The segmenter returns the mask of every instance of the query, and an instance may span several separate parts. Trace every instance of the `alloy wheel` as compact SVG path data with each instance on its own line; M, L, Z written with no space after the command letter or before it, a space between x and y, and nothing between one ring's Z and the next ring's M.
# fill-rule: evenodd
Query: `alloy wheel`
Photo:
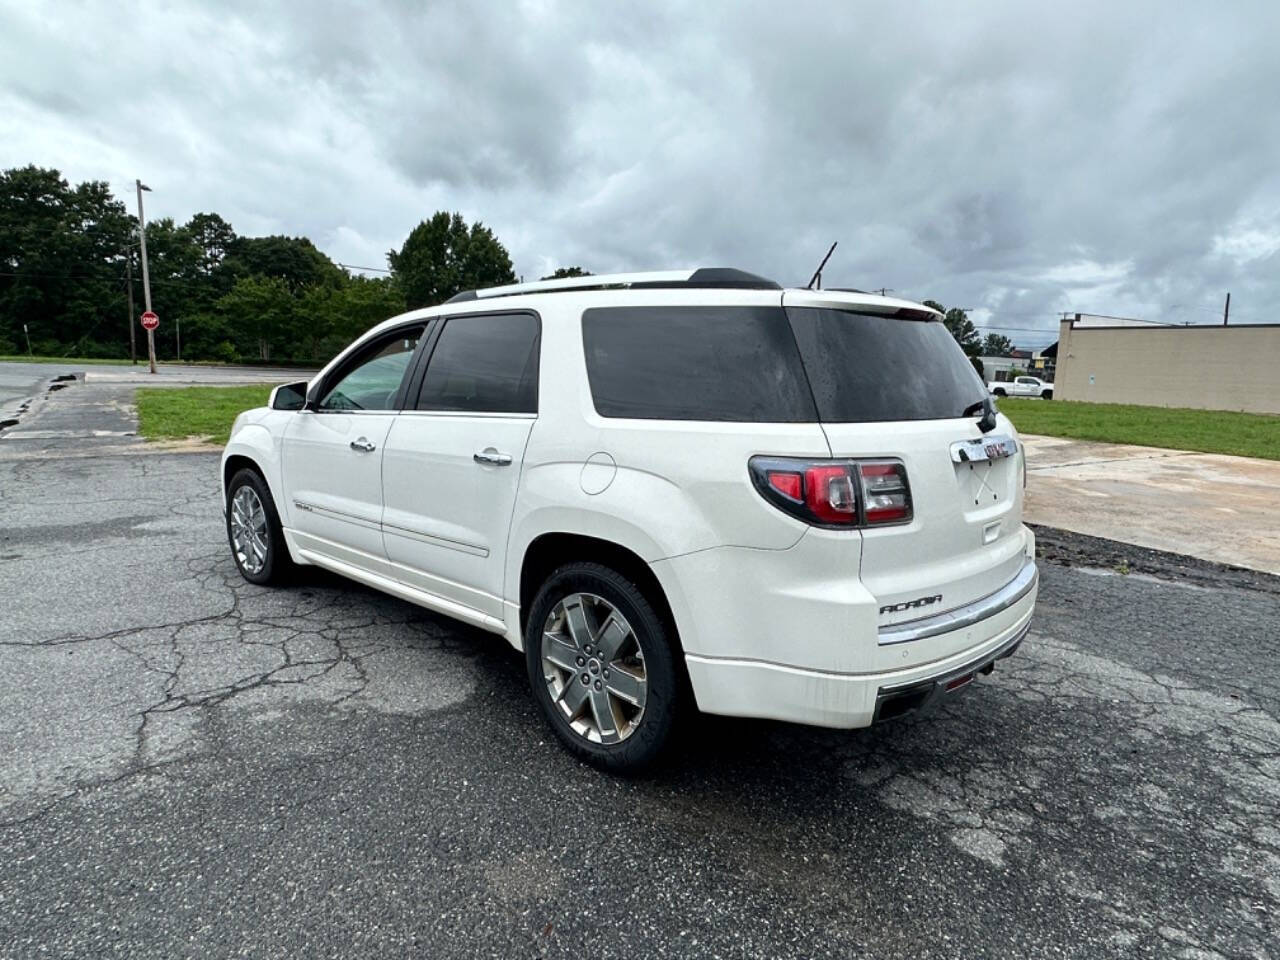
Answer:
M642 719L647 698L647 677L643 652L633 629L618 609L601 597L588 593L572 593L561 600L551 611L544 626L541 647L541 664L552 704L580 737L595 743L610 744L624 741L634 733Z
M266 565L269 547L269 538L266 514L258 494L250 485L241 485L234 494L231 505L231 529L233 546L237 561L245 572L251 575L258 575Z

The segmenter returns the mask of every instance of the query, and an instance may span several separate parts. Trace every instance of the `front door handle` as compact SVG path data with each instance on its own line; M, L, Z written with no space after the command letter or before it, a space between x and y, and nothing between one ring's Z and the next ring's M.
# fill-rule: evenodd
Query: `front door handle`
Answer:
M487 465L505 466L512 464L512 458L510 454L501 453L492 447L488 447L483 450L472 455L475 462Z
M376 445L363 436L350 443L350 448L359 452L371 452L376 449Z

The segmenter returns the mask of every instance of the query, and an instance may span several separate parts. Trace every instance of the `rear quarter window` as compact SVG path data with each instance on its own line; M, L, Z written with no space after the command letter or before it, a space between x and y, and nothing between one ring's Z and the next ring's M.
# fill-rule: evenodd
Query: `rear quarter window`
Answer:
M780 307L625 307L589 309L583 313L582 326L588 378L596 411L603 417L731 422L814 422L816 413L785 311Z

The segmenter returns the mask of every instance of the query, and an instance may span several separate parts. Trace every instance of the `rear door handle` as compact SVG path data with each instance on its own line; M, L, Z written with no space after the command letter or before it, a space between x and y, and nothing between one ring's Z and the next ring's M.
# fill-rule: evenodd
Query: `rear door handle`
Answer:
M350 448L359 452L371 452L376 449L376 445L363 436L350 443Z
M510 454L501 453L492 447L488 447L483 450L472 455L475 462L488 465L506 466L512 464L512 458Z

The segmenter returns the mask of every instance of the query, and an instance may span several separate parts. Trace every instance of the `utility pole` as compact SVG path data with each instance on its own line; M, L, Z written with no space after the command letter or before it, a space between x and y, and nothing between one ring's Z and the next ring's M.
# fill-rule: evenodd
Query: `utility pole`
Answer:
M142 194L145 191L150 192L150 187L144 186L138 178L136 181L137 193L142 275L145 306L147 313L152 310L149 285L149 276ZM156 374L156 367L154 336L154 331L148 329L147 333L150 374Z
M878 291L879 295L886 296L888 292L893 292L894 288L881 287Z
M136 322L132 282L132 243L126 250L127 299L128 307L128 327L130 339L130 352L132 364L137 365L136 336L135 326Z
M1226 299L1224 307L1223 324L1224 326L1228 326L1230 302L1230 293L1228 292L1226 296Z
M176 350L177 360L181 361L181 350L180 327L180 317L175 318L176 329Z

